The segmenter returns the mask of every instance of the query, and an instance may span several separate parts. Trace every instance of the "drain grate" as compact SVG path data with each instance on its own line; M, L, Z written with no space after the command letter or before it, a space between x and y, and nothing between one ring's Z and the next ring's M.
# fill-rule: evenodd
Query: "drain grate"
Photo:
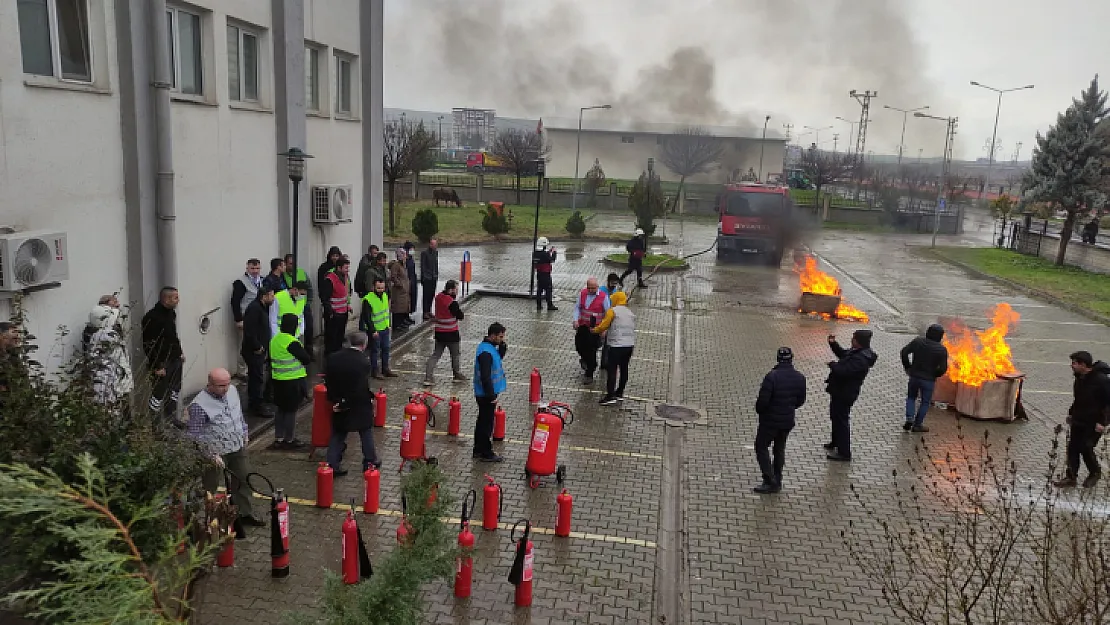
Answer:
M701 420L702 416L697 410L683 406L668 404L657 404L655 407L655 412L658 417L670 420L685 422L695 422Z

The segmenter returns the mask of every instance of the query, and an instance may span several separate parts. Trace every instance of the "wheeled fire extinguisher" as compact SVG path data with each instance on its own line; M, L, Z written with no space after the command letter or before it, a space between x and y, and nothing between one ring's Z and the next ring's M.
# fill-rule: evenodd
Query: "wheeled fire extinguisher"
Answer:
M413 394L404 409L404 418L401 435L400 454L402 461L399 471L403 470L405 462L416 460L426 460L426 432L429 427L435 427L435 417L433 409L443 398L427 392L419 392ZM435 402L429 405L428 397L435 398Z
M510 534L510 540L517 544L514 560L507 580L515 586L514 603L516 607L526 607L531 606L533 591L534 545L530 539L531 525L529 520L521 519L513 527ZM514 539L517 529L521 524L525 525L519 540Z
M461 425L461 403L457 397L452 397L448 404L449 406L449 414L448 435L453 436L459 436Z
M455 598L467 598L471 595L473 570L473 561L471 551L475 543L475 535L470 531L469 514L476 504L476 491L472 490L464 497L458 541L458 546L460 553L457 562L454 590Z
M501 488L489 474L485 475L487 483L483 489L483 513L482 526L484 530L493 531L497 529L499 525L499 520L502 510L503 501Z
M246 477L248 486L255 492L270 498L271 504L270 510L271 518L271 548L272 566L271 575L275 578L283 578L289 576L290 552L289 548L290 540L290 510L283 489L275 489L272 482L264 476L258 473L251 473ZM254 487L252 480L255 476L265 482L267 490L261 491Z
M542 397L542 380L541 375L537 368L533 368L530 375L529 394L529 404L535 404L539 403Z
M387 420L387 395L382 387L378 392L374 394L375 410L373 425L376 427L385 427Z
M371 465L364 473L365 489L363 510L366 514L377 514L380 504L380 471Z
M571 529L571 520L573 505L573 499L566 489L563 489L561 493L556 497L557 511L555 529L555 535L559 537L569 537Z
M363 579L369 579L373 573L368 553L355 518L355 502L353 498L350 503L350 508L342 526L342 576L344 584L354 584Z
M494 414L494 428L492 437L493 441L502 441L505 439L506 431L506 414L501 405L497 403Z
M565 465L557 465L558 447L561 435L565 427L573 422L573 414L568 404L557 402L541 402L535 414L525 470L525 475L529 481L529 486L534 489L540 485L540 477L554 474L558 483L562 484L565 478L566 470Z
M321 508L330 508L333 503L334 472L330 466L325 462L320 462L316 472L316 507Z
M402 493L402 514L401 521L396 532L396 537L398 544L403 546L411 543L414 538L413 533L413 529L407 517L407 497Z

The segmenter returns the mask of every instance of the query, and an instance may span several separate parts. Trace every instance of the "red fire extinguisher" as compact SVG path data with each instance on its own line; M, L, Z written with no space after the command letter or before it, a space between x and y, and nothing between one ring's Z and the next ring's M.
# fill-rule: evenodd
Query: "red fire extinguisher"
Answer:
M494 441L503 441L506 433L506 414L499 404L497 404L494 415L495 417L494 428L492 437Z
M571 529L571 520L573 504L573 498L565 488L556 498L557 506L557 512L555 530L555 535L559 537L569 537Z
M484 530L493 531L498 528L503 503L501 486L494 481L494 478L486 474L487 483L483 489L483 513L482 526Z
M223 568L234 566L235 554L234 549L236 537L233 529L229 527L226 535L221 531L220 540L227 539L227 541L223 548L217 553L216 563L218 567ZM224 493L218 493L213 495L214 502L220 503L228 496Z
M363 579L368 579L373 575L369 556L367 551L354 515L355 503L352 498L346 518L342 526L342 577L345 584L354 584Z
M476 492L472 489L464 498L461 518L460 531L458 537L458 545L460 552L457 562L454 592L456 598L468 598L471 594L472 586L473 564L471 552L475 543L475 535L470 531L469 522L469 512L476 504Z
M313 450L328 447L332 428L333 404L327 399L327 387L323 384L316 384L313 390L313 413L311 428L311 446Z
M270 512L271 520L271 552L272 564L271 575L275 578L283 578L289 576L290 550L290 510L283 489L275 489L272 482L264 476L258 473L251 473L246 476L247 485L254 492L269 498L271 502ZM264 481L267 487L264 492L254 487L252 479L256 477Z
M510 534L510 540L516 542L517 546L514 561L507 580L515 586L514 603L516 607L527 607L531 605L532 601L534 557L534 544L530 539L531 525L529 520L521 519L513 527ZM521 524L525 525L519 541L516 541L515 536L517 529Z
M461 422L461 403L457 397L452 397L449 403L449 415L448 434L451 436L458 436L460 432Z
M363 509L366 514L377 514L380 504L380 471L371 465L364 473L365 486L364 503Z
M537 368L533 368L530 375L529 396L529 404L536 404L542 399L542 382L541 375Z
M325 462L320 462L316 472L316 507L321 508L330 508L333 503L334 472L330 466Z
M413 529L407 518L407 499L405 495L402 495L402 518L396 533L396 537L398 544L404 546L411 543L413 536Z
M378 392L374 394L375 412L373 425L376 427L383 427L386 425L387 417L387 395L381 387Z
M565 464L556 466L559 441L564 428L573 422L573 414L567 404L556 402L540 403L535 415L525 470L531 489L540 485L539 477L555 474L558 483L562 484L565 478L566 470Z
M426 448L426 431L428 427L435 427L434 407L443 399L428 392L419 392L412 395L404 410L404 418L401 435L400 454L402 461L400 471L406 461L427 459ZM435 402L428 406L427 397L435 398Z

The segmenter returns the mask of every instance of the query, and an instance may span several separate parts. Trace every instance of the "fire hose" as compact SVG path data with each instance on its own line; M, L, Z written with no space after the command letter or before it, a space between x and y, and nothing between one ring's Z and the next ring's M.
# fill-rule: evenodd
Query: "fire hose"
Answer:
M691 258L705 254L715 249L719 241L715 238L713 244L704 250L694 253L678 257L678 260L684 261ZM671 259L664 259L655 265L654 265L645 278L649 279L654 276L658 269ZM630 298L640 287L639 283L630 290L628 294Z

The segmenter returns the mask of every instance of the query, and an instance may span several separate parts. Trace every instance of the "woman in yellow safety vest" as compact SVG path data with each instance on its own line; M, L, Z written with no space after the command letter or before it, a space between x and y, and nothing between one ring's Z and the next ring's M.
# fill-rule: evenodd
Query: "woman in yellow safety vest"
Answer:
M307 372L306 367L311 361L311 357L296 337L300 320L296 314L291 313L281 316L280 332L274 335L269 343L274 400L277 407L275 419L275 440L270 448L281 450L298 450L306 448L307 444L295 439L296 413L302 403L307 396Z

